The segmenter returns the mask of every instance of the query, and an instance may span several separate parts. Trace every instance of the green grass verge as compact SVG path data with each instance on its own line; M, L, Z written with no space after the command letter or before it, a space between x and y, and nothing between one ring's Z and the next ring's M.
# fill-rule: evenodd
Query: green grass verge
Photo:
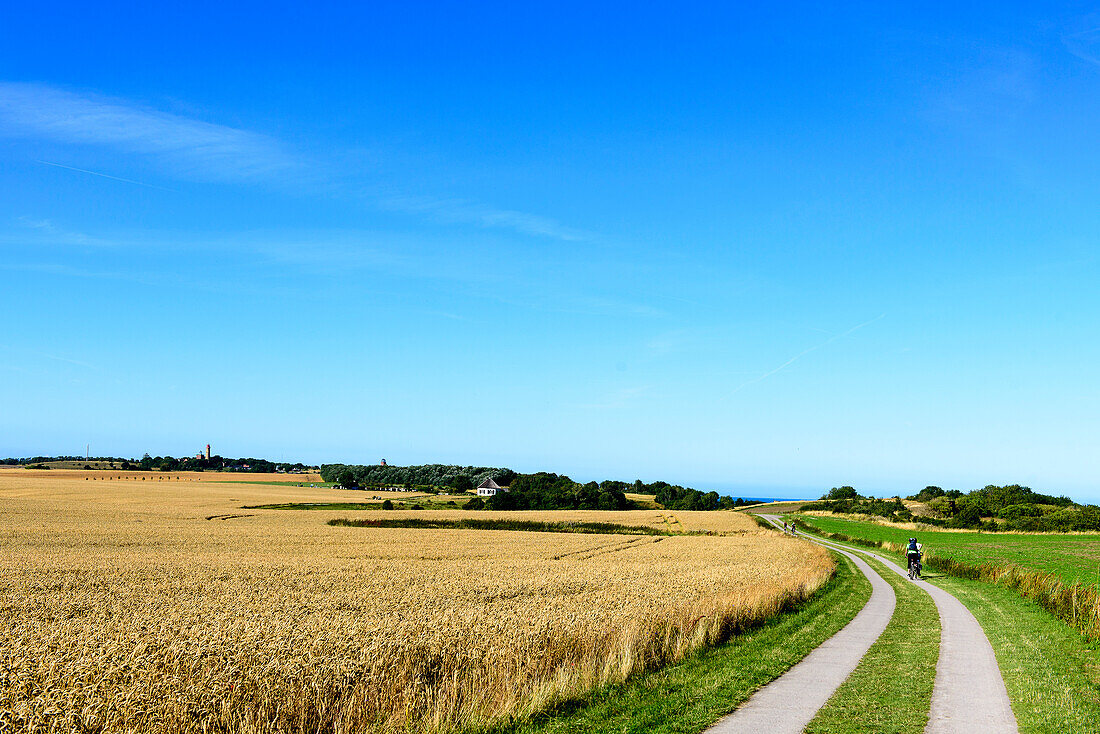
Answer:
M834 694L804 731L808 734L859 734L865 732L879 732L895 734L922 734L927 723L939 652L940 626L935 603L926 592L874 559L864 558L893 588L898 599L895 611L885 631L869 650L853 673Z
M753 514L748 515L755 521L757 525L766 529L773 530L779 530L775 526L761 516Z
M1100 649L1086 644L1075 630L1046 612L1038 604L1020 597L1010 589L982 582L942 576L931 581L957 597L974 615L986 633L995 652L1021 733L1100 733Z
M663 734L699 732L746 701L754 691L782 674L850 622L870 597L870 584L849 560L839 555L837 574L818 594L795 610L781 614L759 628L740 635L724 645L706 650L680 663L630 679L624 683L606 686L579 700L567 701L530 719L491 729L492 734L545 734L552 733L587 734Z
M1100 534L1027 534L966 531L917 531L874 523L821 516L798 516L799 524L808 523L825 531L876 542L905 543L910 536L918 536L927 549L937 555L946 555L956 560L973 565L1011 565L1055 574L1068 583L1080 582L1092 585L1100 584Z

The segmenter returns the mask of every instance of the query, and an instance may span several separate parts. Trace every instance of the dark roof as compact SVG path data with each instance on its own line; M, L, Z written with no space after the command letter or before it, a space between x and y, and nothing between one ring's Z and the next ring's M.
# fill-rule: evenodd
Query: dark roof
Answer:
M495 489L502 489L502 487L495 482L492 478L488 478L480 484L478 485L478 489L484 488Z

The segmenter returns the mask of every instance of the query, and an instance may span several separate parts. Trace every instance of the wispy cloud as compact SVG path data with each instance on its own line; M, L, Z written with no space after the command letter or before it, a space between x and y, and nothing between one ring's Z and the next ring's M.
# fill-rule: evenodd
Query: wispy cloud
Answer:
M335 232L296 232L285 235L259 232L236 236L231 240L214 239L205 246L217 248L235 246L247 248L260 258L278 266L289 266L295 270L327 275L341 275L353 271L368 270L405 273L409 274L428 271L430 263L403 247L404 242L388 243L372 233Z
M785 369L809 354L822 348L863 328L884 318L886 314L882 314L874 318L852 327L844 332L833 335L829 339L810 347L795 355L778 366L758 376L743 382L719 400L724 401L745 388L763 381Z
M28 217L17 217L14 223L16 227L12 230L0 230L0 246L9 245L24 248L29 246L42 247L56 246L69 247L113 247L117 244L110 240L90 236L84 233L70 230L55 224L51 219L39 219Z
M691 343L693 335L689 329L677 329L664 332L649 339L645 344L646 353L652 357L660 357L669 355L683 350Z
M644 385L619 388L605 395L596 402L578 404L576 408L595 410L611 410L623 408L635 402L652 390L651 386Z
M594 239L592 234L567 227L550 218L511 210L499 209L462 199L450 199L419 196L394 196L381 199L377 202L380 207L391 211L428 214L442 221L453 223L475 224L479 227L511 230L524 234L572 242Z
M1100 27L1094 27L1087 30L1063 36L1062 40L1063 44L1070 53L1079 58L1094 65L1100 65Z
M20 225L30 229L48 232L53 232L57 229L51 220L47 219L37 219L26 217L19 217L17 220Z
M5 351L14 352L19 352L41 358L94 370L99 370L97 366L84 361L79 360L26 348L18 348L7 345L0 345Z
M108 146L118 150L155 157L179 175L201 179L234 180L257 177L293 167L298 162L277 140L257 133L183 117L127 102L89 94L79 94L39 84L0 82L0 135L39 138L63 143Z
M27 262L13 263L0 261L0 270L86 279L112 281L131 282L147 285L159 286L164 285L163 279L147 274L87 268L64 264L45 262Z
M90 369L100 369L92 364L82 361L46 353L28 350L31 354L51 360L63 363Z
M174 190L130 179L115 176L103 173L47 161L41 160L35 162L45 165L101 177L117 181L160 190L169 191Z
M1033 55L1016 48L989 47L982 49L965 65L954 71L952 76L931 87L929 99L925 112L929 119L939 125L974 130L984 137L992 130L1010 129L1018 112L1033 105L1037 96L1038 83L1036 79L1038 63Z
M169 174L190 180L257 181L286 190L295 186L311 195L346 196L375 208L412 215L422 215L441 222L516 232L525 235L565 242L592 241L593 234L565 226L551 217L492 206L467 199L401 193L390 195L353 194L350 189L361 188L359 173L339 172L340 165L331 168L298 155L279 139L258 133L168 113L131 102L87 93L76 93L46 85L0 81L0 136L39 139L71 145L98 146L150 158ZM39 159L42 164L140 186L163 188L111 173ZM278 175L294 172L295 176Z
M571 314L589 316L624 318L663 318L667 313L643 303L593 295L589 293L580 294L552 289L548 292L531 294L521 288L507 294L502 290L491 290L478 292L470 295L487 299L513 307L553 313ZM527 281L528 290L540 290L533 281Z

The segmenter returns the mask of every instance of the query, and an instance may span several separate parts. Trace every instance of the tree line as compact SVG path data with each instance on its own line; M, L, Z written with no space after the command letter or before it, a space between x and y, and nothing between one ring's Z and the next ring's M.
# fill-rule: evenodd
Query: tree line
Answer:
M350 488L389 487L396 486L411 490L438 491L445 488L458 492L467 492L489 478L510 490L485 499L476 498L464 506L470 509L485 508L499 510L554 509L592 509L617 510L634 508L638 505L625 496L627 492L655 496L655 501L666 509L689 510L706 510L729 509L750 504L741 498L722 497L715 491L707 492L659 481L648 483L636 479L633 483L616 480L582 483L576 482L567 476L548 472L521 474L507 468L480 467L434 464L407 466L326 464L321 466L322 480Z
M319 469L324 482L334 482L346 487L387 487L396 486L409 489L436 490L446 487L466 492L490 477L500 484L506 486L517 476L516 472L506 468L481 467L437 464L416 465L411 466L323 464Z
M1044 495L1024 486L1014 484L1005 486L990 485L965 493L959 490L945 490L937 486L928 486L905 499L926 503L934 516L915 517L898 499L877 499L860 495L850 486L833 488L818 501L803 505L801 509L872 515L898 522L916 520L926 524L944 527L978 529L989 531L1008 530L1039 532L1100 531L1100 507L1093 505L1079 505L1066 496Z
M33 457L14 458L12 457L0 459L0 465L11 466L23 466L27 465L66 461L67 462L86 462L91 461L113 463L121 463L127 459L119 457L96 457L74 456L37 456Z
M19 466L28 466L34 468L49 468L45 465L52 462L94 462L107 463L122 470L145 471L216 471L256 473L295 472L309 471L314 468L301 463L275 462L258 458L239 458L235 459L214 455L208 459L204 456L186 457L158 456L154 457L146 453L140 460L131 458L111 457L58 456L52 457L39 456L27 458L9 458L0 460L0 465ZM92 468L87 463L85 468Z

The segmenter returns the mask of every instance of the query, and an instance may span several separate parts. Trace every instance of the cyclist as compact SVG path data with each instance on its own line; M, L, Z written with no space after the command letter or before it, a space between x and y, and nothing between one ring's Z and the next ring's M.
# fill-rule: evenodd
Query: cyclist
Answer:
M909 574L910 578L919 577L922 569L921 564L923 545L914 538L910 538L906 550Z

